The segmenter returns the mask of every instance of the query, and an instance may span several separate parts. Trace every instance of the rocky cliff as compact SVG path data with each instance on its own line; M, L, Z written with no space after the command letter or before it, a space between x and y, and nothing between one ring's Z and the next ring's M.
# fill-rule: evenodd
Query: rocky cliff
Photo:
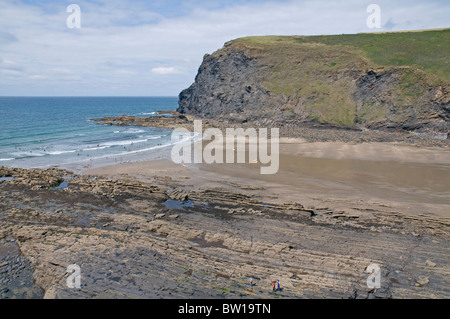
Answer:
M243 38L228 42L223 48L210 55L206 54L193 85L180 94L178 111L182 113L217 119L227 122L253 122L257 125L302 125L306 123L317 122L378 129L384 128L447 133L449 129L450 109L450 29L433 31L308 37L298 36L281 37L277 36Z

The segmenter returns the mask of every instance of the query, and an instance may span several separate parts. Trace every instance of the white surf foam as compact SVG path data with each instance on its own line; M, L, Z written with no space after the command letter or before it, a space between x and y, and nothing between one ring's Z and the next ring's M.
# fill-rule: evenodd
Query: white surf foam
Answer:
M119 141L114 141L103 143L102 144L102 145L107 146L124 146L133 144L142 143L148 141L148 139L143 139L145 140L137 140Z
M78 152L75 150L71 150L69 151L52 151L48 152L48 154L53 155L60 155L65 154Z

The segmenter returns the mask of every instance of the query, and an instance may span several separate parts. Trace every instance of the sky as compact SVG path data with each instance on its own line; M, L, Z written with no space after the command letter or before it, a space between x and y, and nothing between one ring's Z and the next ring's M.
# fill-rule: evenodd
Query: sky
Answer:
M316 35L445 28L450 27L450 0L407 1L401 0L277 0L188 0L184 1L162 0L0 0L0 96L176 96L193 82L204 55L220 49L227 41L246 36L273 35ZM373 12L366 12L369 4L377 4L381 10L380 28L369 28L366 21ZM70 4L77 4L80 10L79 28L71 28L75 12L66 10Z

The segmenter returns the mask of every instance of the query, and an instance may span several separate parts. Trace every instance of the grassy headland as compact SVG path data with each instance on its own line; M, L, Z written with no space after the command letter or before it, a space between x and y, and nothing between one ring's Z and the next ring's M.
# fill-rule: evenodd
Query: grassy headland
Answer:
M273 94L283 94L288 98L299 100L311 117L320 121L346 124L350 125L360 122L367 123L385 118L389 112L388 108L395 107L400 122L402 116L409 116L418 109L426 107L422 100L428 88L442 86L447 87L450 82L450 29L416 32L398 32L324 36L271 36L242 38L228 42L224 50L243 50L248 54L257 58L265 66L263 85ZM382 74L395 73L395 84L388 93L390 101L364 101L359 107L355 107L352 86L357 78L372 70ZM296 107L287 105L283 109L284 115L295 117ZM395 115L392 119L396 121ZM219 50L221 55L223 50Z

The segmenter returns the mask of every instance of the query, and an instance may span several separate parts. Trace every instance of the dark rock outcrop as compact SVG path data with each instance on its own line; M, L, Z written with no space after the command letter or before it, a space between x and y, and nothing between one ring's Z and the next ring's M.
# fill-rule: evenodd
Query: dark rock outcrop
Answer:
M204 60L200 68L194 84L189 88L180 93L180 107L178 111L208 118L227 117L234 117L245 121L244 111L252 110L255 116L260 112L268 108L271 101L271 96L269 91L258 84L260 80L258 76L259 65L256 59L247 55L241 51L236 51L226 55L205 55Z

